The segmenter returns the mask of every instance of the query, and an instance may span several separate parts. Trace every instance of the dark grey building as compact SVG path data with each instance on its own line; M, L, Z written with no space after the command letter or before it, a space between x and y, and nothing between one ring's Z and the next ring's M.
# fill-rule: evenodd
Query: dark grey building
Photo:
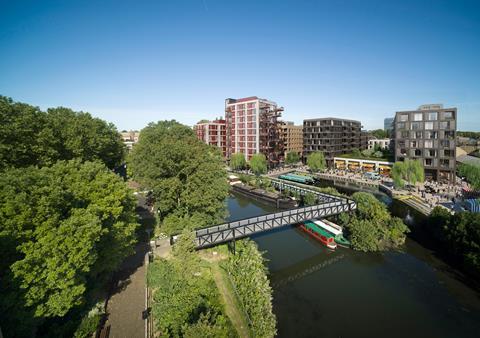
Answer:
M457 108L443 108L443 105L436 104L420 106L417 110L396 112L395 123L395 161L403 161L408 158L420 160L424 166L426 179L455 183L456 159L456 128Z
M359 121L334 118L319 118L317 119L308 119L303 121L303 139L304 157L313 152L318 151L323 152L329 166L333 165L333 158L339 155L351 153L353 149L366 149L368 141L366 135L361 132L362 125Z

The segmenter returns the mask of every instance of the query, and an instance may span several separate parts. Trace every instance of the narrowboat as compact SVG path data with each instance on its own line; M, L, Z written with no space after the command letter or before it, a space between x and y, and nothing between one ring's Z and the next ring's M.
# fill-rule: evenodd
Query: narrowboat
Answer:
M304 175L288 174L283 174L285 175L281 175L277 178L284 180L300 183L305 184L312 184L314 183L314 179L312 177Z
M306 221L306 222L300 224L300 228L305 232L312 236L313 237L318 240L328 248L333 250L337 248L337 243L336 243L333 235L327 231L319 227L314 223L310 221Z
M351 243L343 236L343 231L342 227L334 223L327 220L315 220L314 223L318 226L324 229L333 235L334 235L334 239L337 244L341 246L346 248L350 248L351 247Z

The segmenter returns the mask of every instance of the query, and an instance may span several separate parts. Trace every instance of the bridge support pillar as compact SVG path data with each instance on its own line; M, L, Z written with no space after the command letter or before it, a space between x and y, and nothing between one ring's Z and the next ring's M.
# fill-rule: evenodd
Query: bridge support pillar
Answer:
M236 253L235 240L233 240L227 243L227 244L229 251L235 255Z

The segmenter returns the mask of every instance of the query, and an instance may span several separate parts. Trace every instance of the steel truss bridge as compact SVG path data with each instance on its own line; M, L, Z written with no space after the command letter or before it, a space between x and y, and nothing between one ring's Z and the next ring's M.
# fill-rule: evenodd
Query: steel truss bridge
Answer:
M357 206L355 202L349 198L325 194L309 188L277 180L272 179L272 184L276 189L281 191L285 190L294 191L303 196L309 193L313 194L316 198L318 204L310 206L298 208L234 221L195 230L196 244L197 249L201 249L247 237L264 232L315 218L323 218L355 210ZM173 244L176 240L176 235L170 239Z

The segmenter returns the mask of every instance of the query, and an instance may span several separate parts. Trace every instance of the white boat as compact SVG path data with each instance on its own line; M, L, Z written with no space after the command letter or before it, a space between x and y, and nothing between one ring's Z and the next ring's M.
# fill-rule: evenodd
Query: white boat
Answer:
M339 230L339 226L326 220L320 220L317 219L313 220L313 224L314 223L331 233L336 236L336 235L343 234L343 232L341 228L341 226Z

